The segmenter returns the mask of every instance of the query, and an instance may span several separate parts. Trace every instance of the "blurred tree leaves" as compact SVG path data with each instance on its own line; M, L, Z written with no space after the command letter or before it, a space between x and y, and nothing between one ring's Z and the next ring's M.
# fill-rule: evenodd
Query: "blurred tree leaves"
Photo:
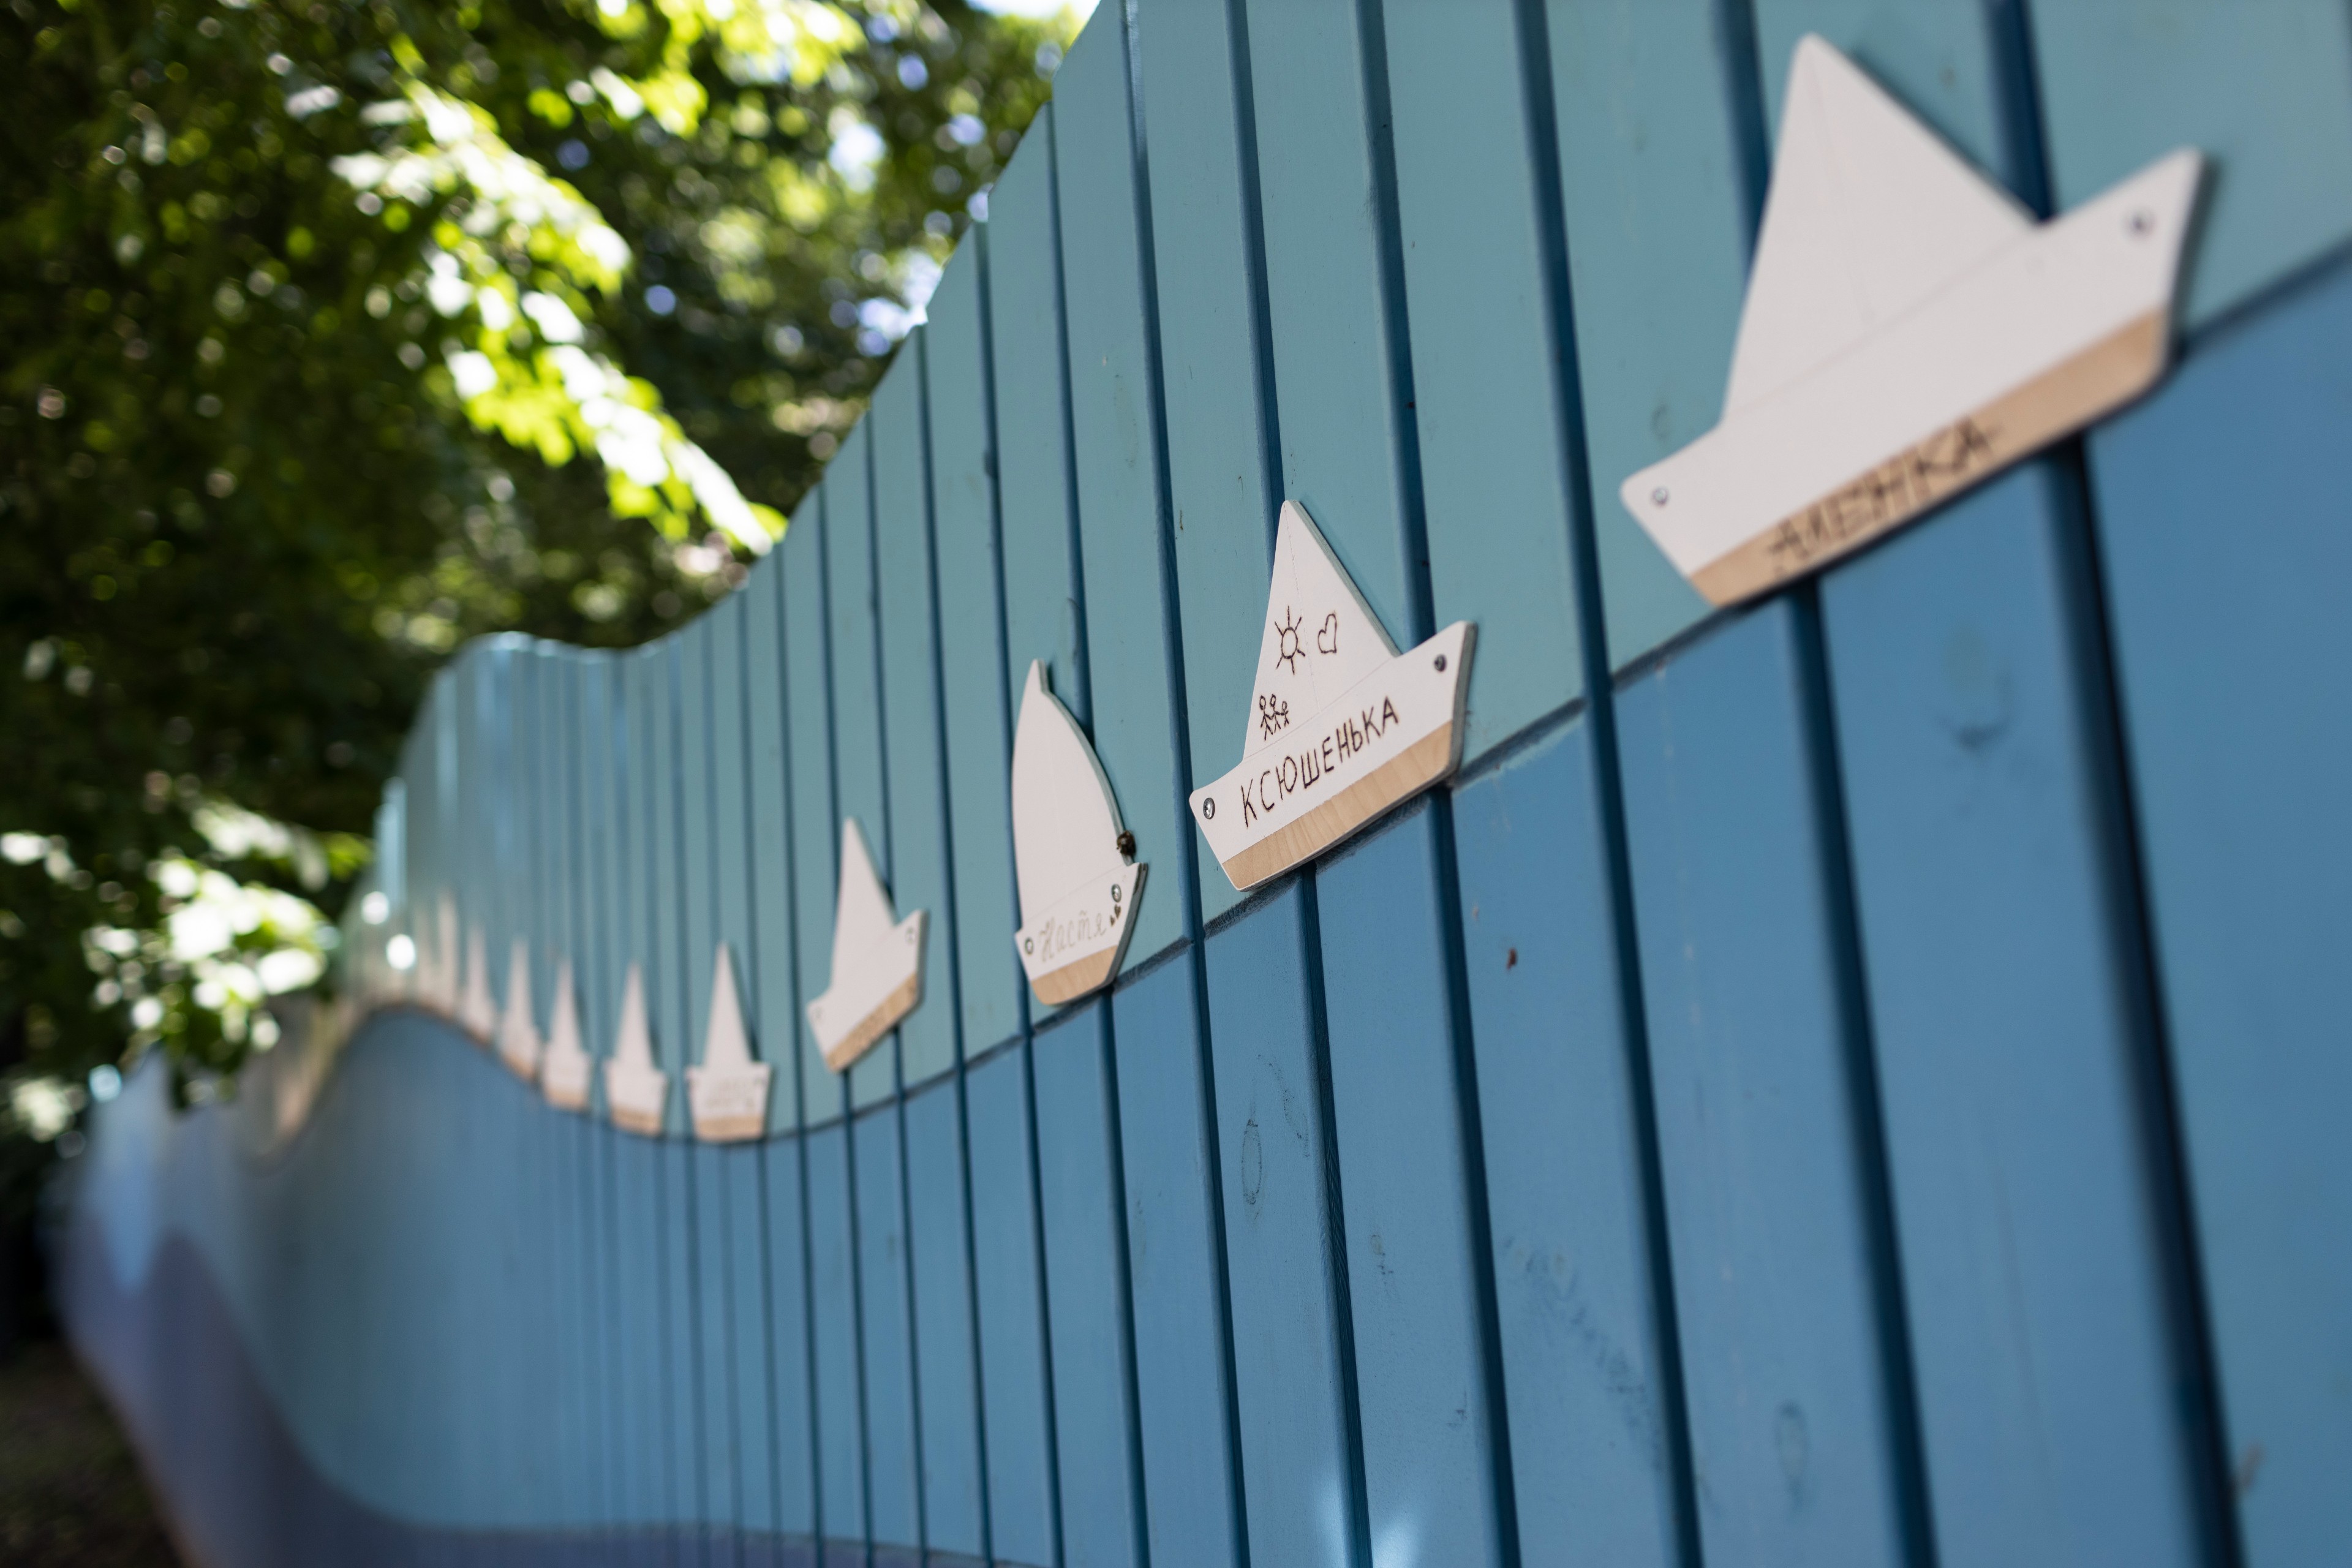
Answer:
M20 1065L68 1077L156 1041L193 1066L233 1066L253 1037L208 1004L170 942L171 917L205 869L297 892L335 912L426 675L462 637L500 628L603 646L644 641L724 589L831 454L982 191L1042 100L1071 26L988 16L953 0L488 0L459 5L283 0L4 0L0 69L15 86L0 152L0 1072ZM283 837L206 831L232 808L299 828ZM637 475L628 432L668 453ZM720 481L741 496L740 515L711 503Z

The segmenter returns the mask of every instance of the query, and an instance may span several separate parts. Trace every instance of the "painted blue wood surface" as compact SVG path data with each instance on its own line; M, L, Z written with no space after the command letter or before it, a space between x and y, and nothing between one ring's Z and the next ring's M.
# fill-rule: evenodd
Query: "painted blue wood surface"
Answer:
M890 827L890 886L899 912L928 910L924 948L925 1001L898 1027L903 1081L909 1089L951 1070L956 1058L957 1009L940 693L937 597L931 545L929 459L925 438L920 334L904 347L875 398L868 425L875 443L874 595L887 820Z
M1412 326L1413 390L1434 624L1471 620L1479 627L1463 754L1465 764L1580 696L1584 689L1570 556L1569 470L1561 451L1575 390L1558 362L1553 244L1542 216L1552 150L1538 142L1529 82L1548 70L1540 37L1521 31L1513 0L1460 0L1448 6L1401 4L1384 10L1403 277ZM1475 279L1475 302L1464 311L1465 282Z
M1245 79L1246 38L1234 8L1220 0L1160 0L1139 14L1137 51L1151 205L1173 560L1179 588L1190 779L1217 778L1240 753L1233 740L1249 710L1279 489L1267 363L1263 353L1264 302L1251 95ZM1207 845L1189 826L1202 919L1213 921L1241 901Z
M1798 612L1783 599L1737 621L1631 685L1620 696L1626 823L1702 1540L1710 1559L1874 1563L1913 1560L1917 1524L1905 1509L1901 1365L1894 1352L1893 1260L1877 1253L1866 1047L1841 951L1811 734Z
M866 1475L858 1317L855 1294L856 1270L847 1127L837 1121L806 1134L806 1173L818 1437L818 1529L829 1564L845 1550L844 1561L856 1561L867 1536Z
M1761 198L1745 7L1694 0L1550 0L1545 5L1592 508L1612 668L1620 668L1705 617L1708 608L1616 500L1624 476L1668 455L1712 427L1719 415L1745 285L1749 244Z
M902 920L917 907L898 893L894 879L893 838L887 799L875 530L873 445L876 426L863 421L843 445L839 462L827 470L825 521L826 624L832 686L831 755L836 814L857 822L877 870L892 894L894 906ZM847 1075L849 1104L855 1111L883 1102L896 1093L900 1043L895 1029L854 1063Z
M842 1115L846 1086L827 1067L806 1025L805 1003L829 987L840 827L835 811L831 755L831 691L825 602L824 492L820 488L803 502L778 552L785 679L795 942L801 989L791 1019L800 1041L801 1101L805 1126L815 1126Z
M932 1551L979 1559L986 1552L984 1481L972 1295L972 1260L968 1239L961 1093L958 1077L952 1073L907 1096L904 1108L905 1161L909 1230L908 1240L912 1285L916 1383L920 1397L919 1444L925 1544Z
M1328 1102L1328 1068L1307 890L1297 884L1208 937L1204 955L1209 1029L1213 1048L1238 1435L1250 1557L1253 1563L1353 1563L1365 1560L1367 1536L1346 1271Z
M1008 568L1003 577L1007 691L1018 692L1030 660L1045 659L1054 690L1083 725L1091 719L1072 477L1060 233L1053 165L1057 145L1051 104L1042 109L1025 135L1024 150L996 184L990 199L988 287L1001 531Z
M1023 1568L1048 1568L1062 1562L1054 1408L1028 1044L1022 1040L973 1065L966 1075L976 1310L986 1459L991 1549L995 1561Z
M1034 1101L1061 1515L1062 1562L1071 1568L1128 1568L1146 1562L1143 1483L1136 1427L1133 1330L1128 1294L1127 1248L1115 1089L1106 1004L1098 998L1078 1004L1036 1036L1034 1047Z
M1116 16L1082 35L1056 75L1057 183L1063 237L1076 484L1085 603L1097 609L1087 620L1087 659L1094 747L1135 842L1134 858L1159 869L1138 899L1125 968L1147 963L1185 932L1189 879L1178 874L1198 837L1181 803L1191 785L1176 750L1181 720L1171 563L1167 556L1163 438L1159 410L1156 316L1149 268L1150 212L1138 183L1126 33Z
M1676 1387L1669 1381L1664 1321L1643 1166L1643 1104L1612 910L1589 720L1577 721L1454 795L1468 997L1475 1052L1499 1341L1523 1560L1669 1564L1679 1559Z
M1394 259L1386 72L1381 40L1360 30L1360 14L1345 0L1294 0L1257 5L1248 12L1257 134L1262 147L1282 149L1258 163L1285 498L1298 500L1314 519L1393 641L1407 647L1431 632L1403 310L1390 268ZM1318 60L1313 72L1276 71L1272 61Z
M953 869L956 974L965 1053L976 1054L1012 1037L1020 1026L1025 983L1011 945L1018 920L1009 828L1010 689L999 676L1008 664L1003 644L1002 552L999 544L985 336L987 296L982 282L987 231L975 226L944 271L922 339L929 380L928 408L933 465L940 683Z
M1508 1563L1515 1554L1506 1429L1493 1373L1491 1282L1477 1172L1476 1107L1448 921L1448 850L1443 801L1409 807L1383 830L1328 863L1318 878L1320 948L1371 1546L1376 1560L1425 1554L1461 1563Z
M903 1141L899 1107L894 1100L855 1117L849 1124L864 1383L870 1536L877 1550L887 1545L916 1552L924 1544L917 1384L914 1376Z
M2196 147L2210 160L2198 236L2186 269L2184 322L2199 330L2352 240L2352 14L2327 0L2271 0L2252 7L2216 0L2154 0L2136 6L2038 4L2030 10L2053 189L2063 207L2078 204L2179 146Z
M2229 1463L2246 1561L2258 1566L2332 1560L2352 1551L2352 1525L2339 1484L2352 1456L2352 1258L2338 1243L2352 1221L2352 1176L2341 1131L2352 1106L2352 1063L2340 1047L2341 989L2330 983L2348 935L2342 889L2352 876L2352 843L2337 826L2352 752L2338 715L2350 696L2340 596L2352 541L2341 525L2352 405L2352 271L2339 265L2264 311L2213 332L2148 402L2094 434L2089 443L2097 521L2152 927L2210 1304Z

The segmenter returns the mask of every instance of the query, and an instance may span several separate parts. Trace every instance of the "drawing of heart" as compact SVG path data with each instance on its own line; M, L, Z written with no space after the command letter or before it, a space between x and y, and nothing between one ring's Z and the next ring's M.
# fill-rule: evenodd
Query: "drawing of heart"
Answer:
M1339 616L1335 611L1328 615L1318 634L1317 646L1318 652L1326 655L1335 655L1338 650Z

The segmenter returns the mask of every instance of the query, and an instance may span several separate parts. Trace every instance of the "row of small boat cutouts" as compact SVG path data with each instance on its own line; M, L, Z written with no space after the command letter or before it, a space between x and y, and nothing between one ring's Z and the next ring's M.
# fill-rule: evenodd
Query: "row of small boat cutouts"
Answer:
M1622 483L1621 500L1682 574L1716 605L1738 603L1850 553L2147 392L2165 371L2181 257L2203 168L2196 151L2175 152L2064 216L2041 224L1832 47L1810 35L1794 48L1766 209L1717 427ZM1194 821L1236 889L1249 889L1326 852L1458 766L1475 626L1460 621L1401 654L1301 504L1284 502L1240 764L1189 797ZM1040 1002L1061 1005L1097 991L1118 973L1146 878L1093 746L1032 662L1016 729L1012 785L1022 968ZM845 821L831 982L806 1014L829 1068L843 1072L921 1003L924 910L899 921L854 822ZM513 1004L497 1020L478 957L451 1010L561 1104L585 1105L589 1067L564 966L545 1045L530 1019L527 951L518 943ZM704 1139L758 1137L764 1130L770 1068L751 1059L728 952L720 947L704 1063L686 1070L694 1129ZM631 966L605 1090L616 1123L658 1132L667 1079L652 1063L639 973Z

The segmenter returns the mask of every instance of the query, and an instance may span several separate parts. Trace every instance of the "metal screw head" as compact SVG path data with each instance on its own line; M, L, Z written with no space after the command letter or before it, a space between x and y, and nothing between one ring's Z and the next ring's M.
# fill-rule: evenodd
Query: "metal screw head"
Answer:
M1110 896L1112 902L1116 905L1121 901L1123 895L1123 889L1114 882L1110 889Z
M1655 505L1663 506L1667 503L1669 497L1669 492L1666 487L1660 486L1654 489L1651 494L1651 499Z
M2153 231L2155 225L2154 215L2146 209L2137 209L2127 218L2127 228L2132 235L2144 237Z
M1034 938L1024 937L1023 942L1023 949L1024 955L1034 955Z
M1213 797L1205 800L1202 803L1202 815L1204 819L1213 819L1215 814L1214 801Z
M1447 660L1445 655L1440 654L1434 658L1434 669L1442 674L1447 667Z
M1121 831L1118 838L1116 847L1120 854L1130 857L1135 853L1136 842L1132 830Z

